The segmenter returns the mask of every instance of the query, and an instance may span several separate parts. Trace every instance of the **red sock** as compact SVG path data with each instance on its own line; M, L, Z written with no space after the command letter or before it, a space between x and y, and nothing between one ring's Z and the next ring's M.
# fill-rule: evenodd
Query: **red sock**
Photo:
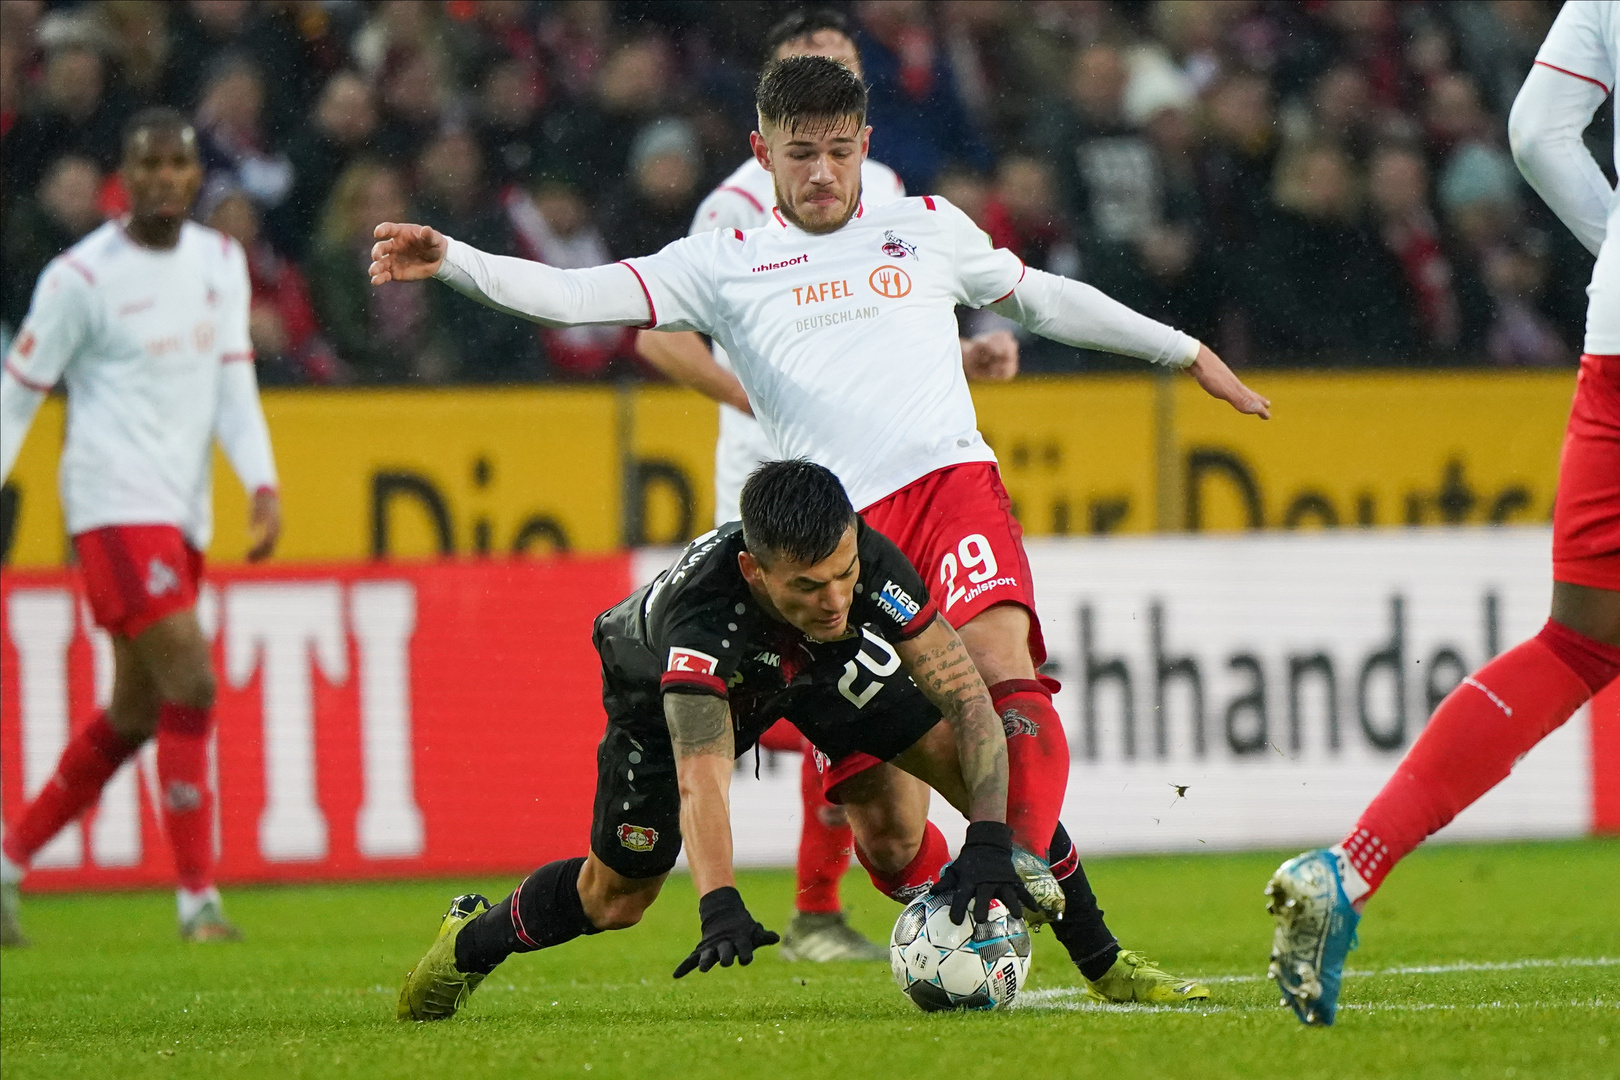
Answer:
M805 913L837 913L840 909L839 882L849 863L853 845L852 832L847 823L843 823L840 809L826 799L823 793L820 771L816 767L810 749L807 745L802 756L801 789L804 818L798 852L796 910ZM841 824L827 824L828 815Z
M993 685L988 689L1006 731L1009 773L1007 820L1012 829L1015 843L1030 852L1044 856L1056 829L1065 794L1070 762L1066 736L1048 689L1037 680L1008 680Z
M1508 776L1516 760L1563 723L1598 690L1620 673L1620 649L1593 641L1550 621L1537 636L1498 656L1447 695L1383 789L1363 813L1354 831L1342 842L1347 858L1369 885L1369 896L1379 888L1396 862Z
M208 781L208 740L211 723L211 709L164 703L160 709L157 739L157 763L163 815L174 857L179 886L195 892L213 884L214 852L212 830L211 796Z
M905 904L923 893L938 880L939 873L950 860L948 845L943 835L932 822L927 821L922 842L917 853L906 867L891 876L875 869L859 846L855 845L856 856L868 872L875 887L889 897Z
M27 866L37 852L67 824L85 811L98 797L103 786L119 767L139 747L130 745L110 727L103 712L73 735L61 756L56 772L23 811L20 821L7 831L4 846L5 856L21 866Z

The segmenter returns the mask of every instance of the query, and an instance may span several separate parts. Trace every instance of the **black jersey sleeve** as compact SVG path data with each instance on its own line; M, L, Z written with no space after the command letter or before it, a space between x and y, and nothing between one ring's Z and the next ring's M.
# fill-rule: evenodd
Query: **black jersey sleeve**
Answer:
M740 541L729 527L715 535L713 542L696 542L675 566L651 602L647 628L649 645L663 667L659 685L664 692L706 693L726 699L745 648L746 626L752 614L745 585L735 567L735 550Z
M861 594L856 601L855 621L870 628L890 642L909 640L921 633L933 622L938 611L921 576L894 543L862 520L857 534L861 563Z

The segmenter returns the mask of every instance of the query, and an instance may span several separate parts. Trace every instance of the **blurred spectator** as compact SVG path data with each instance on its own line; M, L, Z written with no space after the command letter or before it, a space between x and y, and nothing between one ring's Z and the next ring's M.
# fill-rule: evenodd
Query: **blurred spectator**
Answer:
M1386 362L1408 359L1418 341L1411 321L1400 268L1383 244L1360 225L1357 179L1350 156L1331 144L1316 144L1290 151L1279 163L1274 189L1276 214L1263 228L1236 280L1257 349L1291 361Z
M264 84L259 68L243 55L227 55L219 57L207 82L195 118L203 167L209 178L239 187L261 208L273 208L281 204L293 188L293 169L286 156L270 150L263 121L265 101Z
M36 281L47 263L102 223L97 201L102 176L97 164L86 158L70 154L55 161L46 171L34 198L21 200L6 220L3 241L4 274L0 276L0 320L16 328L26 314Z
M346 374L318 327L305 280L297 267L261 238L259 211L247 192L216 182L200 199L196 214L208 225L236 239L244 248L252 291L249 326L259 380L262 385L325 384L347 381Z
M1212 91L1207 102L1208 137L1200 166L1202 198L1214 233L1223 243L1245 243L1271 214L1269 191L1280 143L1271 90L1263 77L1243 72L1222 80Z
M496 255L516 255L516 243L503 209L486 183L479 144L470 134L457 131L443 134L425 147L417 163L418 192L409 220L429 223L451 236ZM436 288L428 294L433 320L453 365L446 375L479 382L532 380L540 374L534 339L523 322L470 300L449 289Z
M1373 154L1368 173L1368 198L1384 245L1399 263L1407 293L1414 305L1414 321L1423 344L1438 354L1454 351L1461 339L1461 313L1452 263L1443 248L1440 228L1430 205L1427 167L1420 152L1401 146L1385 146Z
M644 37L621 45L600 67L591 96L557 116L554 126L558 157L563 166L563 177L584 192L607 192L627 176L629 151L638 134L653 120L671 111L675 103L671 100L670 83L672 60L668 46L660 38Z
M35 189L46 166L67 153L89 158L105 169L115 166L119 153L122 126L130 111L126 101L109 92L105 61L97 48L75 44L52 51L47 57L38 91L0 143L0 157L17 192Z
M1436 78L1428 90L1423 107L1423 119L1431 153L1436 161L1443 161L1461 146L1473 143L1488 143L1495 139L1500 126L1484 110L1473 82L1464 75L1446 74Z
M479 87L477 133L493 182L500 188L512 183L526 184L541 176L560 172L555 145L547 134L540 108L540 94L536 78L526 65L516 60L502 60L487 70Z
M441 381L451 367L429 316L429 291L440 287L431 282L392 282L376 288L370 284L367 271L376 223L408 220L407 191L399 172L385 164L361 160L347 169L338 180L323 213L309 265L311 300L325 334L359 382Z
M119 62L119 74L125 88L143 104L163 103L172 44L168 23L171 5L154 0L103 0L99 13L112 38Z
M1078 277L1080 270L1080 257L1057 203L1052 172L1045 159L1027 155L1010 155L1002 160L992 189L982 211L982 224L996 246L1011 250L1028 265L1067 277Z
M536 34L549 76L558 82L563 95L576 101L589 95L600 66L608 54L611 33L609 4L604 0L566 0L548 6Z
M377 149L389 160L402 165L414 161L450 118L452 93L446 59L438 49L432 47L395 54L381 74L382 122L374 138Z
M992 154L964 107L951 61L929 22L927 6L915 0L867 0L859 5L857 43L869 89L869 121L874 128L870 155L898 173L909 192L920 194L930 191L936 178L947 165L960 164L985 173L993 166Z
M1468 72L1484 91L1485 100L1496 113L1505 115L1518 91L1551 24L1556 6L1531 0L1464 0L1439 6L1456 29L1460 55Z
M377 126L377 115L373 96L367 84L353 71L341 71L326 82L308 123L302 127L288 146L287 157L293 171L293 186L287 198L269 220L279 247L300 260L307 255L320 208L324 206L340 174L368 150Z
M653 123L638 134L631 146L627 180L609 197L601 213L602 231L615 258L625 258L653 253L686 234L701 196L702 161L695 133L687 123L667 118Z
M242 0L189 0L187 4L164 3L171 11L172 48L168 65L166 101L188 111L199 106L218 64L230 54L249 58L269 79L263 84L262 135L267 149L277 147L298 128L318 83L315 56L324 46L327 66L333 66L333 43L321 40L332 22L324 6L292 0L255 5Z
M564 269L575 269L603 265L614 261L604 240L592 222L586 202L575 188L559 181L545 181L531 193L513 185L503 193L502 200L521 256ZM634 355L630 345L634 332L626 328L607 326L584 326L560 329L538 328L552 374L571 379L597 379L607 375L614 360Z

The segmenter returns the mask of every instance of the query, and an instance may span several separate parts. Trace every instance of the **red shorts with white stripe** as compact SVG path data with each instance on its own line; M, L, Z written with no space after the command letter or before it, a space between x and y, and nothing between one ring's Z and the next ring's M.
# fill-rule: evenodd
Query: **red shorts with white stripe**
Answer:
M860 511L867 524L892 539L928 583L935 605L953 627L960 627L995 604L1012 603L1025 608L1030 618L1028 648L1035 667L1045 662L1047 653L1035 607L1031 571L1022 543L1022 533L995 463L979 462L940 468ZM835 761L820 762L824 792L878 763L876 758L858 752ZM1043 677L1041 681L1055 690L1058 684Z
M75 535L73 541L95 622L113 635L133 639L164 617L194 607L204 562L203 554L189 546L180 530L172 525L111 525Z
M1620 591L1620 355L1587 355L1582 356L1575 397L1562 451L1554 513L1553 566L1554 581Z

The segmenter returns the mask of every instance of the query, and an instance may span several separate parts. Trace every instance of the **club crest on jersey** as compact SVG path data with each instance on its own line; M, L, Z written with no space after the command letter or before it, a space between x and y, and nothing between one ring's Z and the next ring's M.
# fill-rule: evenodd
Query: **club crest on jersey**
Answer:
M667 672L687 672L708 675L713 675L718 665L718 658L697 650L678 647L671 647L668 658Z
M659 834L657 829L621 823L616 830L619 841L624 848L636 852L651 852L657 844Z
M902 625L909 623L916 615L920 609L920 605L896 583L888 581L880 592L874 597L889 616Z
M915 246L905 241L892 231L885 231L883 244L881 250L888 258L899 259L909 256L917 257L917 250Z

